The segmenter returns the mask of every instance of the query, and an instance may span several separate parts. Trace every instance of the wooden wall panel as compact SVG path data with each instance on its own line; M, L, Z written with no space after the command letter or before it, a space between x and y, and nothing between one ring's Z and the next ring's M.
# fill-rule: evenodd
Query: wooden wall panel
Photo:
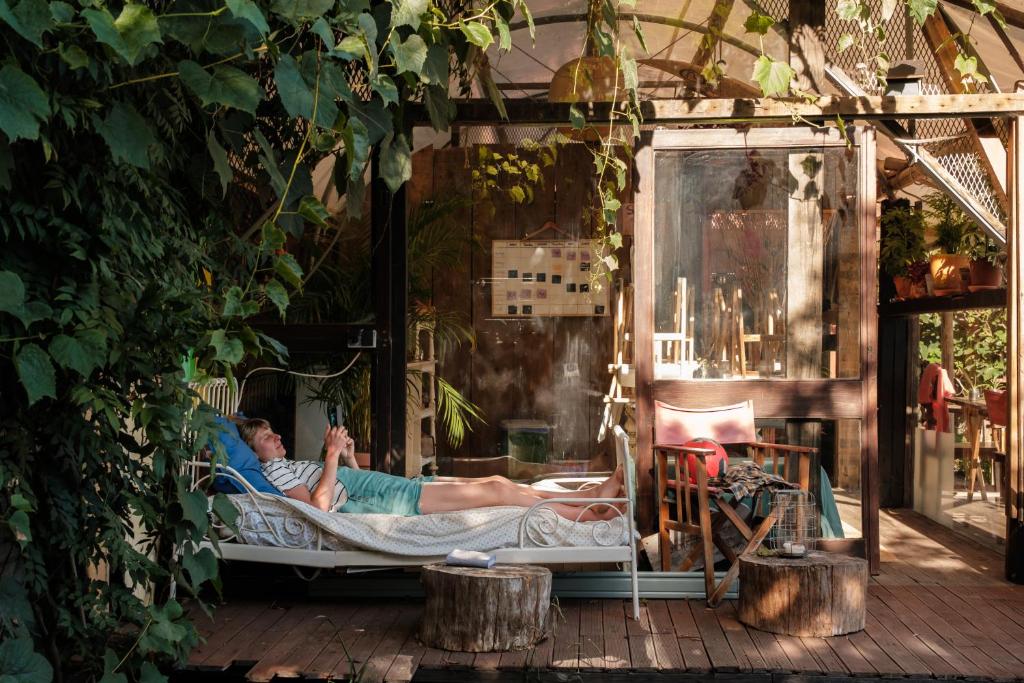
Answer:
M572 459L598 458L593 467L606 467L610 462L610 443L596 445L596 436L603 407L602 396L609 380L607 365L611 360L611 318L544 317L527 319L491 318L491 241L520 239L551 220L571 236L590 237L582 217L592 171L591 155L581 146L571 145L560 148L555 166L543 169L544 183L535 187L534 202L516 206L500 192L493 190L487 198L476 196L471 207L457 216L472 226L474 241L467 253L468 274L439 273L435 278L435 300L439 306L464 311L476 335L476 347L449 354L439 373L481 408L486 424L476 423L461 448L453 449L442 443L440 452L445 456L486 457L501 454L501 421L508 419L537 419L553 425L553 453ZM478 159L476 147L434 151L433 194L438 198L469 191L470 175ZM489 149L503 154L514 151L511 146L493 146ZM565 238L549 232L539 238Z

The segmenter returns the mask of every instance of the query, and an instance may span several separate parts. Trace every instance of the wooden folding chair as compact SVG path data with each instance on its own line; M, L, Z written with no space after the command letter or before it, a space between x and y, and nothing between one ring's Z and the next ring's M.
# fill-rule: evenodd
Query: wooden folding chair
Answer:
M684 445L697 440L710 439L722 444L742 444L756 463L765 468L766 457L770 458L769 472L779 474L807 492L810 478L810 459L816 448L763 443L756 440L752 401L727 406L705 409L686 409L655 401L654 445L659 505L659 541L662 571L672 571L670 531L698 537L698 541L682 562L679 571L686 571L703 555L707 603L713 607L720 602L739 571L738 555L756 551L767 536L776 520L773 510L753 530L736 509L740 502L729 496L727 491L710 486L706 460L715 450ZM739 554L721 536L726 523L733 525L747 542ZM721 582L715 583L714 551L716 547L731 564ZM688 455L695 455L693 473ZM669 489L674 492L674 503L668 496ZM670 460L674 465L672 477L669 471ZM781 453L782 469L778 467Z

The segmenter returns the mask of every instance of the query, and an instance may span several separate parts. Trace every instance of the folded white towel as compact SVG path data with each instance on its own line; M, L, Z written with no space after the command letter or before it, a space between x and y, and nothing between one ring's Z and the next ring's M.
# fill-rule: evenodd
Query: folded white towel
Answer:
M495 557L484 552L455 549L450 552L446 558L446 564L454 566L464 566L486 568L490 568L494 565L496 561Z

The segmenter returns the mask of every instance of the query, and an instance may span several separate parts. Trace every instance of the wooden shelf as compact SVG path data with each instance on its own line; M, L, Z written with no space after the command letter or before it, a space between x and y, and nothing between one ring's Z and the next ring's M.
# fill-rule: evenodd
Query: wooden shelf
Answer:
M880 304L878 308L878 315L884 317L894 317L916 315L927 313L987 308L1002 308L1006 307L1007 296L1004 288L992 290L985 290L977 292L945 296L934 296Z

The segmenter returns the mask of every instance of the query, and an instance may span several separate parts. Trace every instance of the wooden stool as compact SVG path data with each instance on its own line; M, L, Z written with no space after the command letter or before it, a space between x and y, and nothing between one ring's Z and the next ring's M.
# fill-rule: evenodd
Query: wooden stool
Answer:
M420 639L426 646L453 651L484 652L528 649L544 638L550 601L551 573L548 569L529 565L497 565L489 569L434 564L423 567L421 578L426 594L424 614L419 631Z
M740 557L738 618L743 623L765 631L796 636L828 637L862 630L865 624L868 571L866 560L833 553L810 552L806 557L796 559L748 554Z

